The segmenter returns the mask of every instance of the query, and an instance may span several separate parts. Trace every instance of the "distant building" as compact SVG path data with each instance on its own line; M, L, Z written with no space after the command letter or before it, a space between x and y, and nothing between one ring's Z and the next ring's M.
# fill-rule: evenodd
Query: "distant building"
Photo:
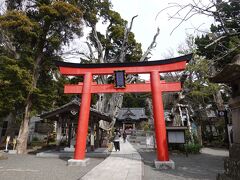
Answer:
M118 128L122 128L124 130L135 129L140 127L142 122L146 122L148 119L145 113L145 109L143 108L121 108L118 114L116 122L116 127Z

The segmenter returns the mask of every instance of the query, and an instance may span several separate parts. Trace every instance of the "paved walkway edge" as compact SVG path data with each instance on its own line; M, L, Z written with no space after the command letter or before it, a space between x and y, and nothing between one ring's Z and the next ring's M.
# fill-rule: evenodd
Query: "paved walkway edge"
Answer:
M125 142L125 143L121 142L120 144L120 148L121 150L117 152L113 151L110 156L94 168L84 176L80 179L85 180L96 180L94 179L103 180L109 180L107 179L116 180L142 180L144 175L144 165L142 161L141 162L141 157L139 153L137 151L129 142Z

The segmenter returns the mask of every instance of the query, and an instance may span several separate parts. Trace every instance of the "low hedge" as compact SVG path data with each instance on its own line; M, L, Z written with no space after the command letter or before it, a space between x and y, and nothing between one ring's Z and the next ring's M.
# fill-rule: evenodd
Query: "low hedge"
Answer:
M196 154L200 153L200 148L201 150L202 146L198 144L185 144L184 147L185 147L185 151L190 154Z

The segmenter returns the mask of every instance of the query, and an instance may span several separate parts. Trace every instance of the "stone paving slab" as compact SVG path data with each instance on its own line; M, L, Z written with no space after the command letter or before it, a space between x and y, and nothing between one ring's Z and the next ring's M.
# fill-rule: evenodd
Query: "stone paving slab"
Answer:
M116 151L118 152L113 151L109 157L104 160L104 161L94 168L83 177L80 179L85 180L97 180L95 179L102 180L142 180L143 172L143 163L142 163L140 154L137 151L129 142L127 142L123 143L121 140L120 147L120 151Z
M7 154L8 159L4 160L0 160L0 180L79 180L88 172L105 159L101 158L90 158L89 164L84 167L71 167L67 166L67 159L51 158L38 158L34 155L11 155Z
M202 154L207 154L211 155L218 156L228 157L229 155L229 151L225 149L220 149L214 148L216 149L210 148L202 148L201 151Z
M74 154L74 152L62 151L58 152L60 151L52 150L46 150L48 151L41 152L36 154L36 157L45 158L73 158ZM97 149L96 149L92 152L87 152L86 154L86 158L104 158L108 157L111 153L107 151L107 148L99 148Z

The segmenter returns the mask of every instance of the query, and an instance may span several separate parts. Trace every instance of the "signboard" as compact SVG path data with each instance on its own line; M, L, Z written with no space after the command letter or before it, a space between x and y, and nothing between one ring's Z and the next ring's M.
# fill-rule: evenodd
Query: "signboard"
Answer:
M125 71L123 70L117 70L119 71L114 71L114 82L115 88L125 88L126 87L125 80Z
M218 113L219 118L220 117L224 117L226 112L225 110L219 110Z
M176 143L181 144L185 143L185 136L184 131L168 131L168 143Z

